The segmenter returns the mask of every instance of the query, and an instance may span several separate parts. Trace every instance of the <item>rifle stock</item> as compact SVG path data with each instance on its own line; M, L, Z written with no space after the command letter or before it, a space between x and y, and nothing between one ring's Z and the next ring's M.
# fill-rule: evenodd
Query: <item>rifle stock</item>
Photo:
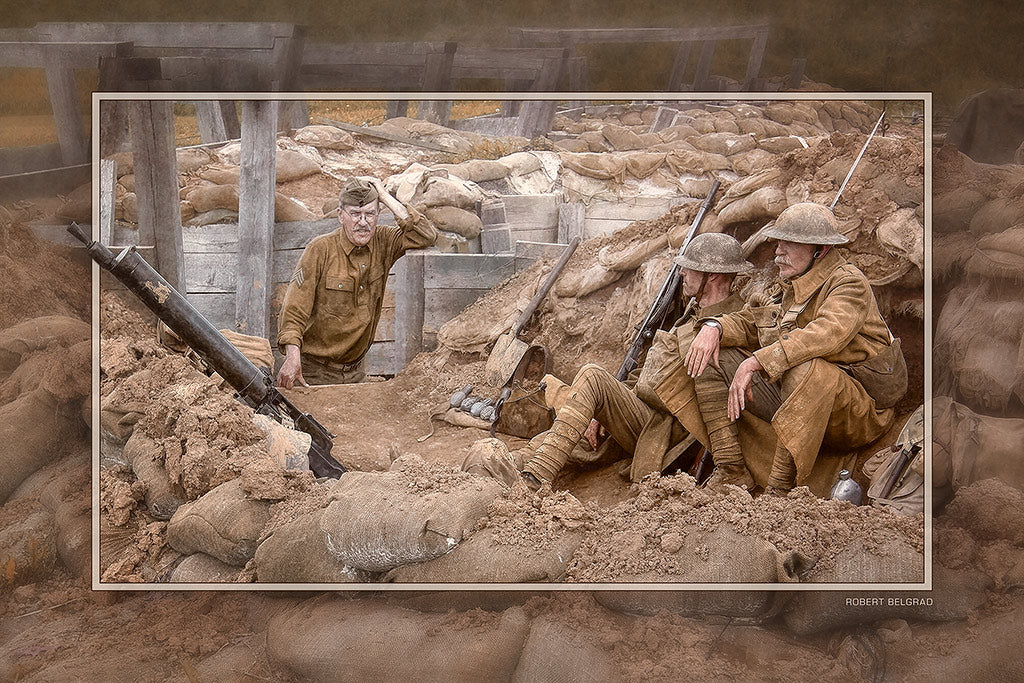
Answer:
M331 457L334 436L311 415L300 410L278 391L269 372L258 368L233 345L174 288L130 246L115 256L105 245L91 240L77 224L73 223L67 230L85 245L91 258L117 278L205 362L236 390L238 398L258 412L283 423L287 416L296 429L311 435L311 443L308 453L310 467L317 476L337 478L347 470Z
M655 333L664 324L665 318L674 300L682 278L680 266L673 263L659 291L642 323L636 328L637 332L616 375L618 381L624 381L639 363L639 357L646 345L649 344ZM716 178L707 196L702 203L683 243L677 253L677 257L682 255L702 223L720 185L720 181ZM689 312L696 303L692 300L686 307Z

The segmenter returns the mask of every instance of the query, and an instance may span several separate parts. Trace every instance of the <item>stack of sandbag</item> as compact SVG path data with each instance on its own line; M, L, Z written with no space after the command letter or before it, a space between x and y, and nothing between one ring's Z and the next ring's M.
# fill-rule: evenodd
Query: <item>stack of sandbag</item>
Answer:
M60 316L45 316L18 323L0 332L0 468L4 473L0 483L0 589L44 578L59 561L76 573L87 574L89 560L88 489L89 360L91 355L90 326L81 320Z

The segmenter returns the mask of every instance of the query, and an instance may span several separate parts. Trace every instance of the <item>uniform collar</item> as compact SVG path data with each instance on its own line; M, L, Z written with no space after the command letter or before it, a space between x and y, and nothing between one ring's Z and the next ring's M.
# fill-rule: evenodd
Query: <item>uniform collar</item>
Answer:
M792 280L789 285L793 290L795 303L801 303L809 299L822 285L835 269L847 263L845 259L834 246L824 256L817 260L808 272Z
M738 293L733 293L728 297L718 303L699 308L699 316L703 318L706 317L712 317L731 312L737 310L742 307L743 301Z

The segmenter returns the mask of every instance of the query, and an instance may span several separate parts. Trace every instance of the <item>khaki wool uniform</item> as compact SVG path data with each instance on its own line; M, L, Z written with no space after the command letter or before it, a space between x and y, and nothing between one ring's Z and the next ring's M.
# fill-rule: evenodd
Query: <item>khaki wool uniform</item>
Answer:
M686 394L686 381L675 369L682 365L686 352L695 335L691 317L677 322L671 330L657 332L635 386L617 380L613 375L597 365L586 364L577 374L570 387L551 375L544 377L547 384L545 395L547 404L556 410L556 421L548 431L534 438L533 444L539 443L536 454L523 468L546 481L552 481L567 460L568 455L581 439L591 420L595 418L604 426L618 445L633 455L629 479L636 481L669 465L689 443L686 430L663 405L647 380L648 373L656 377L671 373L675 378L675 395ZM715 316L738 310L744 302L738 294L733 294L725 300L697 311L697 317ZM691 381L688 392L693 393Z
M390 268L407 250L427 247L435 243L437 232L432 223L413 207L406 207L410 215L395 226L376 226L368 245L356 246L347 238L343 227L315 238L307 245L288 285L280 313L277 343L283 354L285 345L294 344L300 348L303 376L312 383L331 383L339 381L358 381L362 379L362 361L373 340L380 317L385 288Z
M780 382L782 401L770 422L779 442L767 484L786 488L807 483L822 444L848 451L875 441L891 427L894 409L877 410L874 399L842 368L874 357L890 343L890 336L866 277L835 250L830 250L805 274L782 284L783 294L781 305L750 308L716 318L722 325L721 347L745 347L757 358L771 382ZM804 305L792 325L782 325L787 313Z

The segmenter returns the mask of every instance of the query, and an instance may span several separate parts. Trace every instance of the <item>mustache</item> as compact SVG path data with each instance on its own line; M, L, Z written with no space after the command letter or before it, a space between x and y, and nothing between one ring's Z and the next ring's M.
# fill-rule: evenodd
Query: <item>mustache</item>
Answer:
M782 257L776 257L773 262L777 265L784 265L792 267L792 264L788 258Z

